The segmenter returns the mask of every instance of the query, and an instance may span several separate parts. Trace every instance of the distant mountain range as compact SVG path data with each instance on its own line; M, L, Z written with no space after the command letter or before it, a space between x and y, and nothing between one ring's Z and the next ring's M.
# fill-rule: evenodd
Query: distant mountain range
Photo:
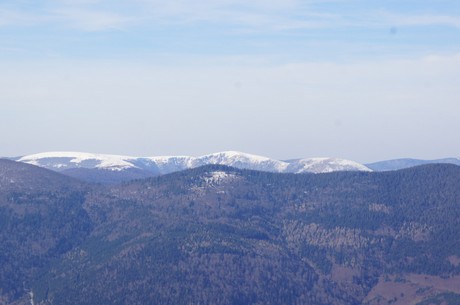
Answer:
M374 171L387 171L403 169L421 165L430 164L449 164L460 165L460 158L449 158L430 160L426 160L406 158L400 158L402 159L397 159L377 162L373 163L366 164L364 165Z
M321 173L341 171L372 171L368 167L353 161L335 158L313 158L284 161L277 160L266 157L233 151L226 151L205 155L200 157L180 156L167 156L139 157L73 152L49 152L19 157L14 160L53 170L73 177L92 182L110 183L157 176L207 165L224 165L242 169L246 169L277 173Z
M337 158L310 158L287 160L278 160L266 157L235 151L225 151L197 157L185 156L165 156L139 157L78 152L48 152L12 158L14 160L34 165L62 173L69 176L90 182L107 183L114 183L157 176L207 165L224 165L242 169L246 169L277 173L323 173L343 171L386 171L397 170L425 164L446 163L460 165L460 159L452 158L429 160L412 159L408 158L382 161L368 164L362 164L349 160Z

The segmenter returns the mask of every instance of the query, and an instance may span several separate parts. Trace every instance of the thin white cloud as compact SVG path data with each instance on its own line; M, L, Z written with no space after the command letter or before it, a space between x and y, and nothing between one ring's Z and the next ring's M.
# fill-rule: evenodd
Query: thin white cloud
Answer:
M0 7L0 27L11 26L16 26L27 27L43 25L56 25L79 29L85 31L103 31L123 28L129 24L132 19L124 14L105 10L84 7L74 4L70 6L48 7L44 7L39 11L27 11Z
M396 25L411 26L426 26L439 25L453 27L460 29L460 16L438 15L397 15L391 14L388 16L388 20Z
M255 30L286 30L302 28L308 28L329 27L338 21L335 14L326 14L313 11L308 7L311 1L289 0L256 0L252 1L232 0L205 0L198 2L192 2L184 0L172 0L168 1L152 0L136 0L128 1L124 0L113 3L106 0L80 0L76 1L60 0L47 0L38 10L32 11L0 9L0 25L19 25L28 26L42 24L58 23L86 31L104 31L119 28L127 27L134 24L146 26L157 25L161 26L175 24L192 24L207 23L225 25Z
M53 23L87 31L104 31L116 29L124 29L134 26L160 26L206 24L228 26L251 31L285 31L322 28L399 26L421 26L442 25L460 28L460 16L445 14L421 15L399 14L392 11L375 11L351 10L345 11L335 10L331 3L336 2L345 2L338 0L325 1L309 0L255 0L251 1L235 0L205 0L192 2L188 0L121 0L116 2L105 0L45 0L39 9L33 11L21 9L10 5L8 10L0 5L0 26L11 25L20 25L27 26ZM359 5L356 0L353 5ZM330 5L324 6L325 2Z
M43 21L43 18L34 14L29 13L0 7L0 27L5 26L30 26Z
M67 8L63 9L53 10L52 15L55 20L74 28L86 31L103 31L123 28L130 23L131 19L128 17L116 13L92 10L73 8Z
M419 15L401 14L391 11L386 12L370 10L351 10L347 12L336 10L330 5L336 2L359 6L359 1L341 0L320 1L314 0L255 0L251 1L235 0L205 0L197 2L191 2L187 0L172 0L168 1L156 0L133 0L143 10L146 22L187 23L207 22L243 26L251 28L264 28L268 30L282 30L341 27L377 27L389 25L427 26L434 25L443 25L460 28L460 15ZM321 6L325 4L329 4L327 9Z
M199 24L207 24L228 26L235 27L239 30L252 31L285 31L301 29L324 28L343 26L350 22L335 13L320 12L313 10L311 6L312 1L304 1L294 0L286 1L274 0L258 1L225 0L215 1L206 0L195 3L183 0L168 1L150 0L139 0L135 2L144 7L144 12L143 19L146 24L151 23L163 25L174 24L188 25Z

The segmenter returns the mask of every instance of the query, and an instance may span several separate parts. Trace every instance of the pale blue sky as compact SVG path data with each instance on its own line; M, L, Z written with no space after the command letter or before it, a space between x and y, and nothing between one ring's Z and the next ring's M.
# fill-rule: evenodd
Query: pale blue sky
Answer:
M307 1L287 0L219 0L213 1L101 0L0 1L0 128L4 131L0 137L0 155L11 156L54 150L69 150L136 155L186 154L197 155L224 150L239 150L280 159L320 156L342 157L362 162L401 157L436 158L460 155L460 142L456 138L460 123L460 2L412 0L402 1L344 0Z

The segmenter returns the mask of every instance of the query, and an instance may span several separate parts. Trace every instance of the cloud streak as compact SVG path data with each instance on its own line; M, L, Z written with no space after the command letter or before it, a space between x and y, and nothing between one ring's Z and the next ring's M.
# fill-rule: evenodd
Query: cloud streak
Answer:
M446 26L455 28L460 29L460 16L439 15L435 14L427 15L403 15L388 13L389 14L384 14L384 18L388 23L392 23L396 25L405 26L434 26L432 25L441 26Z
M37 15L32 13L6 8L0 6L0 27L11 26L32 26L36 24L43 23L46 19Z
M261 0L248 1L236 0L206 0L195 2L180 0L161 1L157 0L124 0L116 2L105 0L58 1L53 0L46 0L34 11L12 6L0 8L0 26L14 25L27 26L33 26L43 24L57 24L86 31L105 31L124 28L154 26L207 24L214 25L224 25L263 31L273 30L285 31L304 29L344 27L372 27L390 24L414 26L444 25L460 29L460 19L459 15L441 14L424 14L418 15L402 14L387 8L384 14L368 7L359 10L360 1L354 1L357 10L342 11L334 7L334 3L346 3L346 1L339 1Z
M75 29L79 29L85 31L92 32L114 30L118 30L129 26L132 22L132 18L116 13L84 9L67 8L63 9L52 10L50 16L53 20L71 27Z

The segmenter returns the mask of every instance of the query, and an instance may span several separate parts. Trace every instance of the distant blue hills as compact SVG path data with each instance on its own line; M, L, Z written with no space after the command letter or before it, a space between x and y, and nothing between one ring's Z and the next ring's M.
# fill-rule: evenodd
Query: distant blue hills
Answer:
M428 164L451 164L460 165L460 158L447 158L431 160L427 160L407 158L400 158L402 159L397 159L382 161L366 164L364 165L374 171L385 171L398 170L411 167Z

